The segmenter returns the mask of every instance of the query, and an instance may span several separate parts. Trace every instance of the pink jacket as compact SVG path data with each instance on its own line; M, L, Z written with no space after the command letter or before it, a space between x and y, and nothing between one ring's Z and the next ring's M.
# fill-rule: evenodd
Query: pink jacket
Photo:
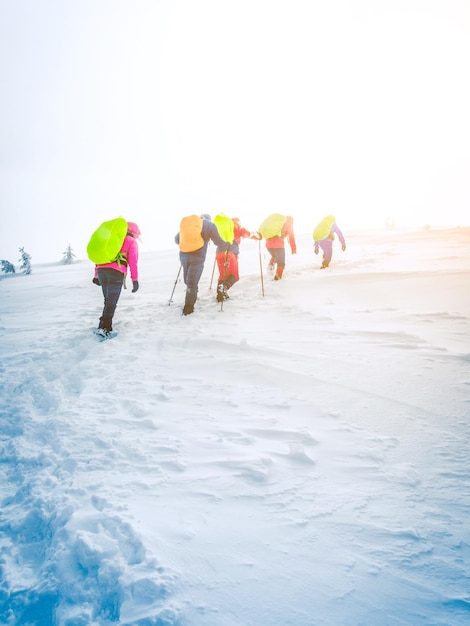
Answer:
M100 268L110 268L115 269L121 272L125 275L127 274L127 266L129 266L131 278L134 282L138 280L138 245L136 239L128 234L124 240L120 253L125 255L127 259L127 265L121 261L119 264L117 261L111 263L96 265L95 268L95 277L97 277L97 270Z

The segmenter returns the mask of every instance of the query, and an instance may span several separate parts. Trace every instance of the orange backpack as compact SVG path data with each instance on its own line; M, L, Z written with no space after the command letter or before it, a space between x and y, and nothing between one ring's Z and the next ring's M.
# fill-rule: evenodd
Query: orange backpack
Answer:
M192 252L198 250L204 246L204 240L202 236L202 228L203 222L202 218L196 215L192 215L182 218L180 223L179 240L179 247L182 252Z

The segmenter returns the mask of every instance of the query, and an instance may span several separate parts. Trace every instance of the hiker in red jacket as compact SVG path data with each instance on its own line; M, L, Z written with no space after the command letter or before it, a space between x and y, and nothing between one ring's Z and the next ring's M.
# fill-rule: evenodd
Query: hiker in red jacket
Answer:
M216 299L221 302L229 298L227 291L239 280L238 258L239 254L239 246L242 238L246 238L251 236L251 232L241 226L239 218L231 218L234 226L233 241L228 250L224 252L219 246L216 251L216 259L219 271L219 274Z
M266 247L271 256L268 267L271 272L275 270L274 280L281 280L285 266L285 238L288 241L292 254L296 254L296 245L293 227L293 217L280 214L271 214L263 223L258 230L260 237L266 237Z

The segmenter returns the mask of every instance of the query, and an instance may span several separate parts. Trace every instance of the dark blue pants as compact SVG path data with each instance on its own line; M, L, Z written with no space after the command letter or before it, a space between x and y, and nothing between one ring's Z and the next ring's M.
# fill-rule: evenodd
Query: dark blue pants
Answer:
M198 286L204 268L205 258L205 254L203 255L197 253L186 253L180 252L180 259L183 270L183 276L184 282L187 287L185 301L185 305L194 306L197 298Z
M122 289L125 277L122 272L111 268L98 268L98 277L101 285L104 298L104 308L99 323L99 327L111 332L112 329L112 322L114 314Z

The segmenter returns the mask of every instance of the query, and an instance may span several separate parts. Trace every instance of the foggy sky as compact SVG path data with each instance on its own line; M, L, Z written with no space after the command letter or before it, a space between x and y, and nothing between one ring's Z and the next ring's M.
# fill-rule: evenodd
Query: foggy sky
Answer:
M381 226L389 219L399 226L453 226L469 224L470 108L470 3L456 0L359 1L271 0L166 0L0 0L0 212L0 257L16 263L23 245L35 262L59 260L69 242L79 258L85 258L86 241L99 222L120 215L140 224L144 249L170 248L181 217L194 212L224 213L240 217L249 229L255 229L266 215L276 210L294 215L298 231L309 232L324 214L334 213L343 229Z

